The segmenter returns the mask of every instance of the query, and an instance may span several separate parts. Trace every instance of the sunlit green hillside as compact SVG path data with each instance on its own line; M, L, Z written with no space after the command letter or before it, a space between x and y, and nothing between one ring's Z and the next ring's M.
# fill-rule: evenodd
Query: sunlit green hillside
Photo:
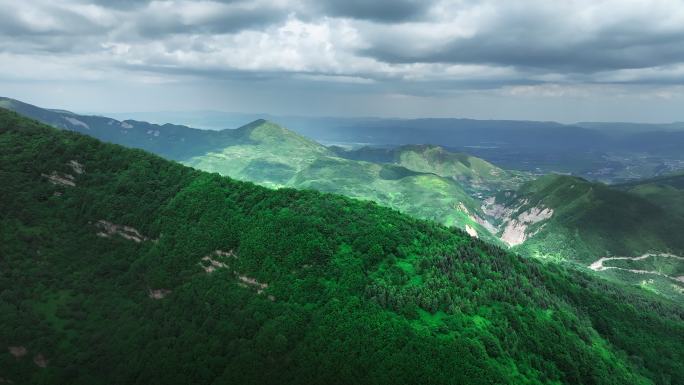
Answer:
M638 257L647 253L670 253L680 256L684 255L684 238L680 237L684 222L682 218L643 198L599 183L592 183L580 178L556 175L549 175L526 184L516 192L506 192L487 202L486 212L498 218L499 236L516 251L522 254L560 261L572 261L588 267L603 257ZM684 285L677 275L666 276L656 269L652 270L644 268L645 272L598 270L601 274L632 283L681 301ZM673 258L668 262L678 267L684 263L682 259Z
M684 173L677 173L671 175L639 181L621 185L617 187L643 197L653 203L663 208L667 211L675 214L684 217Z
M453 179L461 183L470 194L481 197L490 195L504 189L514 189L518 187L524 182L532 179L532 175L522 172L504 170L482 159L460 153L451 152L439 146L431 145L408 145L390 149L374 148L369 147L353 150L335 149L339 155L347 158L396 164L415 171L430 173Z
M589 264L596 255L633 255L651 251L680 252L684 249L684 239L679 236L683 221L643 198L614 189L599 183L592 183L580 178L556 175L549 175L529 183L507 197L503 194L496 200L511 211L502 219L509 224L516 220L520 223L526 223L524 250L533 253L559 255Z
M458 181L450 177L437 175L431 171L411 170L402 166L342 158L328 148L268 121L259 120L236 130L236 144L226 146L219 150L193 157L182 163L199 169L257 183L269 187L285 187L306 188L341 194L354 198L374 201L420 218L429 219L468 230L471 234L498 242L483 225L484 221L479 202L466 193L462 185L470 181Z

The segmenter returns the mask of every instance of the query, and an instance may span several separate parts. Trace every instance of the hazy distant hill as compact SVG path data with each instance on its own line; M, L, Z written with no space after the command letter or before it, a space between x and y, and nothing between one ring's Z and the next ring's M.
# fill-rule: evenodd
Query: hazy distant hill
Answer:
M602 281L585 273L518 256L432 222L420 221L377 205L313 191L272 190L185 167L139 150L126 149L73 132L59 131L0 108L0 350L0 372L4 383L29 384L352 384L432 383L437 384L672 384L684 377L684 315L681 308L645 293Z
M468 154L488 161L506 170L520 170L539 174L552 173L570 173L594 180L613 183L661 175L684 168L684 130L679 129L683 124L583 123L572 125L549 122L437 118L429 119L347 118L275 116L264 114L240 114L211 111L199 112L169 112L131 114L140 118L149 118L158 121L197 123L201 127L219 129L239 127L258 118L267 118L293 130L303 136L327 145L393 147L410 144L427 144L440 146L452 152ZM71 128L79 132L86 132L84 126L65 118L76 119L105 131L108 141L147 149L173 159L196 155L195 149L211 150L214 143L222 147L225 139L220 137L232 130L220 130L218 135L199 132L182 135L172 135L174 127L183 131L184 126L170 125L152 125L132 120L121 121L98 117L68 116L52 110L30 111L26 107L35 107L7 98L0 98L0 104L52 125ZM110 122L115 127L121 124L132 126L140 130L123 129L120 134L107 129ZM160 137L149 138L159 130ZM185 141L192 146L178 145ZM45 112L52 116L44 120ZM183 152L190 147L194 152ZM105 139L102 132L96 136Z
M480 158L474 157L467 154L451 152L439 146L429 145L407 145L393 148L364 147L354 150L348 150L338 147L330 147L340 156L351 159L388 163L399 165L415 171L431 173L447 178L451 178L462 183L465 189L471 193L483 197L493 194L504 189L517 189L523 182L533 179L532 175L522 172L504 170Z
M232 130L218 131L200 130L180 125L169 124L159 125L131 120L120 121L106 117L96 116L80 115L67 111L44 109L9 98L0 98L0 107L6 108L55 127L71 130L92 136L104 141L147 150L171 159L180 160L198 153L220 147L225 143L231 143L235 141Z
M678 215L684 218L684 172L660 177L637 181L616 186L616 187L640 196L661 207L667 211Z
M615 135L636 133L643 132L658 132L677 131L684 130L684 122L662 123L642 123L620 122L581 122L574 125L591 129L601 130L606 133Z
M682 123L662 124L585 123L573 125L550 122L462 119L437 118L433 119L333 118L299 118L277 117L279 122L295 129L299 133L321 142L355 147L370 146L400 146L410 144L425 144L438 145L454 152L462 152L484 159L505 169L512 169L540 173L558 172L571 173L595 180L611 182L648 177L684 168L684 132Z

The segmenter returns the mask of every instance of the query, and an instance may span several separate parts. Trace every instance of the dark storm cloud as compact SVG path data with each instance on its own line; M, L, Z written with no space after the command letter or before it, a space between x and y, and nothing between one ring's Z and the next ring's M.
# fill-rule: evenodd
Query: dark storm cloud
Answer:
M379 0L375 1L363 0L326 0L324 1L317 1L313 4L325 14L332 16L343 17L381 22L398 22L417 19L423 17L434 1L427 0Z
M127 9L146 6L154 0L76 0L76 2L83 4L94 4L109 8L116 9ZM245 3L250 0L211 0L218 3L232 4L237 3Z
M638 2L624 1L600 2L595 17L582 21L593 2L586 0L571 3L534 0L515 2L448 0L255 0L185 1L96 0L54 1L40 0L33 3L9 2L0 16L0 35L10 38L0 41L0 49L25 53L34 50L42 52L78 52L101 49L112 42L133 45L149 40L169 47L178 42L169 40L179 38L211 40L215 35L233 34L246 30L264 31L293 17L303 17L305 22L319 23L335 17L347 19L356 29L360 45L348 53L389 65L406 64L478 65L516 68L521 77L549 73L562 73L569 79L574 74L588 74L627 69L669 66L684 62L684 17L663 27L661 18L677 13L676 2L660 1L660 16L639 14ZM74 7L103 6L105 16L88 14ZM185 44L186 54L203 49L203 44ZM459 34L449 34L450 28L467 30ZM318 52L296 52L301 56L314 55ZM331 41L332 48L338 49L335 41Z
M176 76L193 76L198 78L209 79L218 81L222 80L245 81L266 81L287 78L288 73L281 71L246 71L227 68L223 69L219 68L186 68L175 66L156 64L124 64L119 66L128 70L152 74L162 74Z
M182 13L148 12L143 20L136 24L136 29L142 36L154 38L169 34L221 34L237 32L246 29L264 27L282 20L287 16L283 10L271 9L256 9L236 8L234 9L219 9L211 15L206 15L198 20L186 20Z
M0 0L0 6L4 6L4 12L0 13L0 51L26 54L32 52L70 53L92 51L100 51L111 42L137 44L147 40L166 44L166 38L172 36L196 36L234 33L247 29L261 29L285 19L289 10L283 7L271 6L267 0L257 3L250 1L132 1L70 1L56 2L44 1L35 3L7 2Z
M35 13L24 13L4 7L6 12L0 13L0 54L9 52L25 54L38 53L68 54L70 53L91 51L100 49L100 38L108 32L110 27L98 23L81 14L62 8L54 6L48 4Z
M362 55L372 57L380 61L394 63L413 63L417 62L428 63L481 64L541 69L557 72L588 73L603 71L669 65L684 61L684 34L676 41L662 40L648 45L636 44L630 45L614 44L610 38L577 43L559 41L552 44L536 43L532 40L524 37L516 38L493 36L489 35L455 40L439 47L422 52L416 52L410 48L405 49L399 45L386 45L381 43L361 51Z
M235 15L216 17L215 19L200 25L183 23L173 18L167 18L163 17L154 19L147 23L143 23L136 28L140 35L149 38L154 38L169 34L200 33L226 33L239 31L246 28L261 25L267 23L268 19L258 15L248 15L245 16Z
M85 4L94 4L109 8L116 9L127 9L146 6L151 0L77 0L78 3Z
M0 55L16 55L5 59L6 78L26 68L26 63L49 66L52 78L91 71L93 78L139 79L164 82L222 79L271 81L286 80L326 89L328 83L348 81L358 87L388 89L393 93L426 96L465 90L492 90L521 86L532 92L545 84L568 86L602 83L663 86L684 83L684 7L679 0L661 0L652 3L636 0L577 0L569 1L527 0L511 1L489 0L237 0L200 1L178 0L34 0L28 1L0 0ZM45 73L37 68L34 72L38 78ZM552 87L548 92L563 93Z
M87 17L65 9L48 5L40 10L42 11L30 20L25 17L21 17L9 10L0 13L0 37L5 36L17 38L31 38L31 36L49 35L54 37L58 35L76 35L97 33L101 33L107 30L107 28L92 22ZM49 20L46 18L49 14Z
M598 17L591 26L571 21L575 15L562 13L562 7L541 12L502 5L496 17L486 20L467 36L426 39L422 36L398 35L393 31L370 32L369 37L370 45L359 53L388 63L429 63L480 64L517 67L523 69L542 69L550 72L589 73L614 70L672 65L684 61L684 25L674 28L660 28L659 21L647 17L612 20L604 26Z

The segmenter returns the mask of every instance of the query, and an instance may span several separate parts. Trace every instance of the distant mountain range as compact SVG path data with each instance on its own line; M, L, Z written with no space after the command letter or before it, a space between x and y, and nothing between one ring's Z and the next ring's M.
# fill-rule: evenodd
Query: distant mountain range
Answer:
M64 111L47 110L5 98L0 105L54 126L87 134L106 141L147 150L196 168L273 188L313 189L376 202L419 218L432 220L467 231L471 235L498 245L506 245L524 255L571 263L588 268L602 257L635 258L647 253L655 253L664 261L660 269L594 269L606 277L631 283L679 301L684 301L684 276L682 260L663 255L684 255L684 242L679 234L684 225L684 199L677 174L613 187L572 176L552 175L537 177L530 172L506 170L480 158L433 145L415 144L392 147L327 147L272 122L259 119L237 129L213 131L168 124L158 125L130 120L123 121L102 117L83 116ZM518 128L524 137L528 129L544 131L544 123L515 122L503 128L490 129L514 137ZM574 139L566 141L572 146L603 135L590 129L579 129ZM576 127L553 125L560 135L571 137ZM487 129L484 122L468 130ZM449 137L449 129L443 128L442 135Z

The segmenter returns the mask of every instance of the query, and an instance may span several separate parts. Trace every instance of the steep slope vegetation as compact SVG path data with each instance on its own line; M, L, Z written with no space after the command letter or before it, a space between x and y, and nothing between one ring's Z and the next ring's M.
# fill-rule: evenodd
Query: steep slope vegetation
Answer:
M0 372L6 383L122 384L255 383L275 384L460 383L673 384L684 378L684 322L681 308L592 278L587 274L515 256L451 229L414 219L377 205L312 191L272 190L191 169L140 151L126 149L71 132L61 132L0 109L0 347Z
M545 249L537 249L542 253L563 252L564 247L569 247L576 260L589 262L588 258L598 254L613 255L625 255L652 251L677 252L684 250L684 240L678 235L683 223L678 219L659 207L640 197L620 191L599 183L592 183L580 178L558 175L547 175L527 184L507 198L503 193L505 206L513 209L509 216L521 222L531 223L525 231L527 236L526 247L537 248L542 239L552 234L563 234L569 238L558 245L543 241ZM526 221L519 216L527 212L530 217L537 217Z
M193 157L183 163L195 168L261 184L268 187L286 187L303 188L341 194L357 199L370 200L420 218L436 220L444 224L468 230L472 235L485 238L493 242L497 241L486 228L478 202L465 192L460 183L451 178L437 175L431 172L414 171L401 166L340 158L330 149L271 122L259 120L235 130L240 144L225 146L219 150Z
M684 173L681 172L660 177L623 184L614 187L633 193L640 196L661 207L667 211L684 218Z
M339 158L328 148L273 123L260 119L234 130L210 131L168 124L161 126L142 122L117 120L95 116L83 116L64 111L47 110L4 97L0 102L6 107L56 127L84 133L105 141L148 150L170 159L177 160L196 168L271 187L313 188L320 191L344 194L354 198L374 201L420 218L432 219L467 230L471 235L498 242L491 234L480 212L480 205L465 192L460 182L443 178L428 172L413 172L401 167L382 165Z
M332 156L327 148L273 123L263 120L258 120L235 130L235 137L240 139L234 143L230 143L214 151L206 153L201 152L183 162L188 165L205 171L214 172L240 179L251 181L272 187L281 187L289 184L290 180L298 173L322 156Z
M517 251L526 255L574 261L588 267L602 257L638 257L647 253L661 254L660 258L675 266L682 263L681 259L668 257L664 254L684 255L684 240L681 236L681 231L684 227L684 219L639 196L598 183L592 183L580 178L550 174L525 185L517 192L505 192L485 202L484 211L499 219L500 237ZM664 275L662 270L635 269L631 272L624 269L600 269L602 273L661 293L681 301L684 285L677 275Z

